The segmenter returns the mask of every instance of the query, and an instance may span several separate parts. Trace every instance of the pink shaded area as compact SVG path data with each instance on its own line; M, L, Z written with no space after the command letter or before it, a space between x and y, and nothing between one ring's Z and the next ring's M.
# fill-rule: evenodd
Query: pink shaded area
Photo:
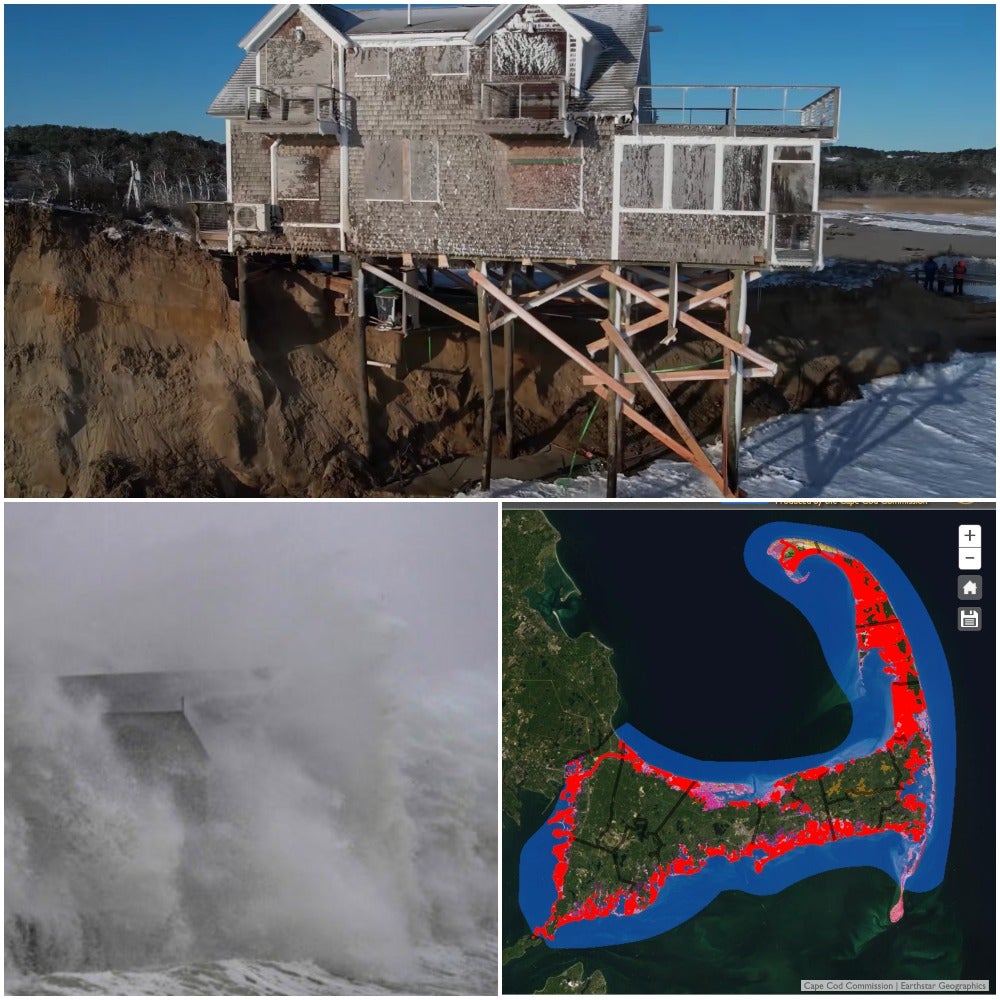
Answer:
M901 889L899 898L896 904L892 908L890 912L890 919L892 923L896 923L900 921L904 914L904 903L902 890Z

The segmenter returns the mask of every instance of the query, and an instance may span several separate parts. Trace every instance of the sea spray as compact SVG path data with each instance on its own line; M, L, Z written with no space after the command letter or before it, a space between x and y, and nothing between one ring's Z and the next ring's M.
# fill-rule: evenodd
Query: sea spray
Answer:
M440 659L429 657L400 607L389 618L350 582L358 557L296 534L282 536L276 514L261 533L217 519L190 545L191 529L169 516L149 538L125 516L113 528L124 535L110 555L53 521L40 548L8 534L7 667L6 970L20 992L54 971L106 978L145 969L181 968L179 983L209 962L324 969L338 982L389 983L398 992L495 992L496 931L496 760L495 651L451 661L443 634ZM201 821L186 820L166 789L144 785L117 750L102 715L115 704L67 697L56 675L184 669L185 715L207 751L208 811ZM88 557L59 562L59 547L75 552L89 543ZM441 586L429 569L424 586ZM332 521L316 516L312 530Z

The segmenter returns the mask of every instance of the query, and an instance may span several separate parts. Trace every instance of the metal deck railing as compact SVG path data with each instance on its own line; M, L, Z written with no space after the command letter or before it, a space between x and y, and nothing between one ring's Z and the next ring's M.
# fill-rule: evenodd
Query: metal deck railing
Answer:
M824 138L836 138L839 125L840 103L840 88L827 86L701 85L676 85L645 85L636 88L636 120L638 124L689 129L703 128L707 131L760 129L779 134L785 128L798 135L802 130L815 131Z
M250 123L307 127L316 124L326 124L350 127L353 119L353 101L334 87L322 84L280 88L275 90L260 86L248 86L246 120Z
M482 113L484 119L518 119L557 120L566 118L570 88L564 79L550 81L489 83L482 83Z

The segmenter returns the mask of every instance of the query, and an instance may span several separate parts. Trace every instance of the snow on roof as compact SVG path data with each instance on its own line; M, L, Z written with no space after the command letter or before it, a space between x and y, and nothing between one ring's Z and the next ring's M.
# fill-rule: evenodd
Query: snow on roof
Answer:
M582 82L588 96L582 111L609 116L631 113L634 106L634 88L641 80L643 45L646 33L646 4L593 4L574 6L566 13L579 24L583 33L589 33L600 47L589 79ZM470 32L484 22L484 6L428 7L413 4L409 25L406 9L351 9L325 5L310 5L313 12L328 23L334 31L358 39L385 34L427 34L453 32ZM255 54L251 51L244 59L208 109L208 114L223 117L240 117L246 112L246 87L256 84ZM275 7L243 41L280 23L280 16L289 12L294 5L288 5L283 11Z
M248 53L243 59L222 90L215 98L207 111L209 115L224 117L241 117L246 113L247 87L256 84L256 54Z

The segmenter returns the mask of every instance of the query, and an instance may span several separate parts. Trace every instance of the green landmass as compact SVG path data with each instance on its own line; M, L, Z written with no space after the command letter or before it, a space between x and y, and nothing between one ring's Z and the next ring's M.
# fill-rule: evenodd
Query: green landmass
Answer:
M539 937L525 935L521 938L513 945L502 950L502 965L506 965L507 963L523 957L530 949L542 943Z
M564 785L564 764L585 753L615 746L612 720L620 700L616 677L610 663L610 652L588 633L571 639L559 624L559 615L578 602L577 590L560 566L556 554L558 534L540 511L506 511L503 515L502 623L503 659L502 701L503 811L515 822L520 822L521 792L536 792L553 799Z
M607 984L604 976L599 969L587 977L582 962L577 962L564 971L548 978L541 990L537 990L535 994L607 994Z
M705 849L724 846L727 852L738 851L761 836L772 842L780 832L793 835L813 819L833 825L833 820L844 820L877 828L890 821L907 823L917 817L898 802L899 787L910 778L904 764L913 749L925 756L928 748L917 733L906 747L880 751L846 764L842 772L810 780L798 778L793 791L782 800L787 804L804 803L810 810L781 811L778 803L704 810L700 801L683 790L671 789L660 776L637 773L628 763L618 759L606 759L583 785L578 799L576 828L564 885L564 895L557 905L555 916L565 915L595 893L610 894L620 889L637 890L647 882L653 870L686 856L697 862L709 857Z

